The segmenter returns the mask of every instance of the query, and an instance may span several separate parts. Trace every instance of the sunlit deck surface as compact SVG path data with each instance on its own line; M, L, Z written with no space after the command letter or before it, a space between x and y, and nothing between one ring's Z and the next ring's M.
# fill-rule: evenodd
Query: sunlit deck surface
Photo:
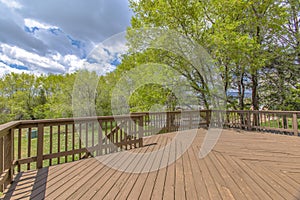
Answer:
M127 199L229 199L300 199L300 137L287 136L265 133L247 132L231 130L224 130L214 149L203 159L199 159L199 150L205 135L206 130L200 129L191 147L174 163L156 171L149 172L151 167L161 165L173 156L179 151L173 152L166 150L162 156L142 162L134 157L123 158L125 166L129 163L145 173L129 173L116 170L106 166L94 158L43 168L37 171L30 171L21 173L15 177L15 181L5 194L5 199ZM174 134L170 133L144 138L145 147L131 150L133 152L143 153L157 150L172 141ZM104 157L109 160L114 154Z

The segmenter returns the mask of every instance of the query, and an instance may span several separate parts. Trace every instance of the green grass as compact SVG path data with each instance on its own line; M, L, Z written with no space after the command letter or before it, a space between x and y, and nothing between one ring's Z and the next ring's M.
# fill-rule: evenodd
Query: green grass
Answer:
M60 135L60 151L71 150L73 149L72 140L72 134L68 132L67 143L67 150L65 147L65 134L63 133L61 134ZM21 139L21 158L28 158L28 137L27 133L23 133ZM44 135L44 144L43 154L50 154L50 133L45 132ZM58 151L58 134L59 133L55 132L52 135L52 153L57 153ZM32 138L31 140L30 157L33 157L37 155L37 138ZM18 146L18 134L15 134L14 141L14 145L15 149L14 154L14 158L18 158L18 154L17 150ZM79 134L75 133L74 137L75 141L74 149L78 149L79 147L80 140L79 139ZM43 161L43 166L49 166L50 163L48 159ZM34 162L30 164L30 169L35 169L36 167L36 162ZM52 165L58 164L58 158L54 158L56 159L52 159ZM65 163L66 161L65 157L61 157L60 159L60 163ZM69 162L73 160L72 156L68 156L67 158L67 162ZM27 165L22 165L20 170L25 170L27 169ZM79 154L75 155L75 160L79 159ZM84 141L85 137L81 139ZM82 147L84 147L84 144L82 144Z
M274 128L283 128L283 122L281 118L278 122L278 120L272 120L265 122L263 122L259 125L262 126ZM287 121L287 127L288 129L292 129L293 127L292 123L292 119L290 118L288 118ZM300 118L298 121L298 129L300 129Z

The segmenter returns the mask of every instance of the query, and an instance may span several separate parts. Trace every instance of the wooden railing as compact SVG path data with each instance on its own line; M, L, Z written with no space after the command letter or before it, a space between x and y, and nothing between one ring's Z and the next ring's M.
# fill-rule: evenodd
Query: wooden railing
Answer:
M88 157L101 155L142 146L143 129L143 115L133 115L129 116L112 116L69 119L33 120L18 121L5 124L0 126L0 192L10 184L13 178L13 174L22 171L30 170L67 162L70 162Z
M19 125L19 122L11 122L6 124L0 125L0 192L1 192L12 182L13 178L13 160L14 156L13 154L14 150L13 141L14 141L13 134L14 136L13 131L15 127Z
M144 112L135 113L133 114L143 115L143 122L144 136L147 136L155 134L165 133L172 132L180 130L186 130L203 127L208 127L209 125L211 110L198 110L196 111L183 111L161 112L152 112L154 113Z
M199 111L174 111L176 112L135 113L125 116L106 116L85 118L67 119L35 120L30 120L11 122L0 126L0 191L7 187L13 179L13 174L23 171L40 168L57 164L74 161L92 156L97 156L111 153L119 151L143 146L143 137L156 134L192 129L212 127L226 127L243 129L248 130L267 131L275 133L280 133L292 135L299 135L299 128L300 112L294 111L289 112L283 111L237 111L201 110Z
M235 110L229 111L220 111L214 110L211 114L222 116L224 121L223 125L227 127L249 130L263 131L267 132L283 134L292 135L298 136L300 132L299 133L300 127L300 111L248 111L250 110L244 111L239 111Z

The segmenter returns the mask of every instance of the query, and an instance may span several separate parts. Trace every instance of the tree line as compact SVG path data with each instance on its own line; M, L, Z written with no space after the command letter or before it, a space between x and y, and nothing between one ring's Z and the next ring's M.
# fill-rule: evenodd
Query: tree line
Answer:
M0 123L4 123L13 120L40 119L65 118L73 117L74 107L77 104L73 102L74 96L82 95L78 106L87 110L87 113L80 113L84 116L90 116L94 114L100 116L112 115L111 104L111 96L115 85L121 77L123 73L127 71L122 65L115 70L102 76L98 76L95 72L91 72L87 70L81 70L71 74L60 74L38 75L23 73L13 73L7 74L0 78ZM147 111L155 104L167 105L169 110L175 110L174 102L169 99L173 95L171 91L159 85L152 84L137 89L131 96L129 103L131 112ZM96 81L97 88L90 88L91 81ZM74 92L74 86L79 88ZM93 105L86 105L87 102ZM79 73L81 78L77 78ZM77 79L77 85L74 84Z

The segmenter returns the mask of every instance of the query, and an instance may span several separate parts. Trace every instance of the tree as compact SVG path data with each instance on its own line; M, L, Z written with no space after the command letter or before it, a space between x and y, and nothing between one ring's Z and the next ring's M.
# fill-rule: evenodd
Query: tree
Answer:
M178 0L168 1L150 1L142 0L129 2L135 14L132 18L132 27L129 31L128 35L130 47L135 48L139 37L131 37L129 32L133 29L147 27L159 27L163 30L167 30L174 29L202 45L211 54L219 68L219 72L222 78L224 85L224 91L227 95L229 89L237 89L239 94L238 99L238 106L231 98L225 97L230 107L245 109L245 103L244 95L246 90L252 90L252 105L255 109L259 109L261 98L266 96L269 91L280 91L263 87L267 81L268 77L266 72L271 69L274 70L274 65L278 64L279 58L290 57L287 50L291 48L290 44L280 44L278 39L283 37L294 42L299 38L298 29L299 31L299 4L295 1L280 1L276 0L260 1L256 0L244 1L226 0L182 1ZM195 81L196 85L201 86L197 92L201 94L204 102L211 92L205 89L205 82ZM290 33L284 32L288 23L293 24ZM182 62L182 58L177 58L173 56L173 62L178 63ZM185 63L181 65L177 65L179 70L184 68L188 65ZM157 53L156 59L163 59L158 55L167 56L161 53ZM288 67L282 63L279 62L281 68ZM299 52L296 46L292 52ZM293 72L296 67L290 67ZM286 83L283 78L282 86ZM292 59L294 63L296 59Z

